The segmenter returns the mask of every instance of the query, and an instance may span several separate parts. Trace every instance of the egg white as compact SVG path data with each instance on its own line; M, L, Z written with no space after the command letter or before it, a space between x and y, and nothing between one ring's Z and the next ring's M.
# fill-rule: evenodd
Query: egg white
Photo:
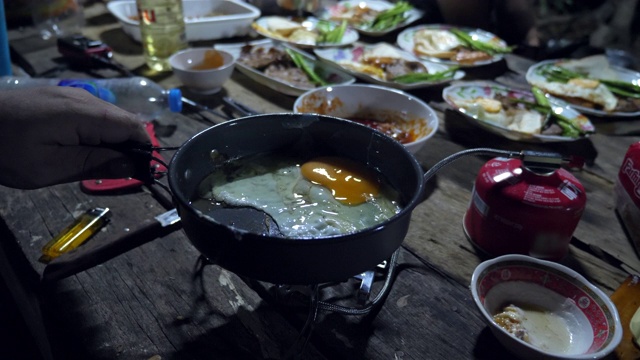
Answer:
M374 226L393 216L401 210L395 199L396 195L389 189L359 205L345 205L336 200L329 189L323 186L311 183L302 176L299 164L291 160L272 160L263 159L244 164L231 174L223 172L215 172L205 181L210 191L203 197L211 198L231 206L256 208L270 215L277 224L283 236L291 238L313 238L348 234Z
M456 51L455 49L462 45L456 36L452 33L446 30L430 29L420 29L414 33L413 39L414 43L414 50L419 54L427 56L431 56L441 58L450 58L455 55Z

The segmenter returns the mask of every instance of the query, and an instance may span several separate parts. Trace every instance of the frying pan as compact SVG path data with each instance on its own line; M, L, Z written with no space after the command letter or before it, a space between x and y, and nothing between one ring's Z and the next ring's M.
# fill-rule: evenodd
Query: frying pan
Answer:
M412 209L423 200L425 186L421 167L415 158L398 142L366 126L342 119L322 115L282 113L250 116L219 124L203 131L185 142L174 155L169 166L168 182L187 237L200 252L211 261L235 273L258 280L279 284L316 284L346 280L350 277L371 269L388 258L401 244L407 232ZM374 227L350 234L309 239L286 238L273 231L268 216L256 210L226 208L201 211L191 203L197 196L198 188L202 180L227 161L251 155L285 151L297 156L313 157L322 155L347 157L375 169L385 176L391 186L400 193L403 208L398 214Z
M426 184L435 173L458 158L471 154L526 158L532 161L543 159L545 164L557 158L558 154L527 152L515 152L484 148L470 149L455 153L441 160L424 173L417 161L402 144L376 130L352 121L323 115L283 113L250 116L218 124L195 135L179 148L169 164L168 181L181 225L192 244L210 261L238 274L258 280L285 285L308 285L342 281L369 270L390 257L398 249L407 233L412 210L426 198ZM237 158L272 152L289 152L297 157L339 156L359 162L382 173L390 185L400 194L401 210L394 216L374 227L349 234L305 239L285 238L277 230L277 226L267 214L255 209L214 206L207 208L195 205L201 182L219 167ZM160 233L165 234L176 229L175 221L165 224L170 219L176 220L175 214L153 226L152 234L124 238L101 245L83 247L53 260L44 270L43 280L52 281L66 277L104 262L156 237Z

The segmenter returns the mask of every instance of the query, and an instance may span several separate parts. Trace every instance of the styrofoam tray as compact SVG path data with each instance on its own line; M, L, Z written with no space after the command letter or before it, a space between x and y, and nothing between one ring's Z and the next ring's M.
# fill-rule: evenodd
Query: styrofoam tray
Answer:
M248 35L251 31L251 23L262 14L258 8L239 0L183 0L187 41L211 40ZM124 31L136 41L141 42L139 23L136 19L138 15L135 1L127 0L121 1L110 1L107 5L108 9L118 20L122 25ZM210 16L215 12L223 15Z

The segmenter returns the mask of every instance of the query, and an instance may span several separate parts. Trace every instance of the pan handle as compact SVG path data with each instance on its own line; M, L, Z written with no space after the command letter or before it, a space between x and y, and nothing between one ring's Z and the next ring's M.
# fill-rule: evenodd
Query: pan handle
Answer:
M101 242L90 242L70 252L64 254L54 259L48 263L44 270L41 281L44 282L53 282L76 274L101 264L144 244L169 234L181 228L182 224L175 208L155 217L155 221L123 236L122 237Z
M522 153L520 152L509 151L489 148L475 148L461 151L453 154L443 159L438 162L427 171L424 175L424 182L425 184L439 171L444 167L450 164L463 157L471 155L505 156L510 158L513 157L518 157Z

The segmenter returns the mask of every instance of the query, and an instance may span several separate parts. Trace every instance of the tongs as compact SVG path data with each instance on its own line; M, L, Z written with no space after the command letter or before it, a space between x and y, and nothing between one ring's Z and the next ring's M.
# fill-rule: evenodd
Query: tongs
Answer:
M223 102L237 112L243 116L246 116L257 115L261 113L233 99L229 97L224 97Z
M230 120L230 117L216 110L210 108L197 102L182 96L181 100L182 102L191 106L197 110L206 112L212 114L223 121L213 121L215 124L229 120ZM212 121L208 119L201 115L206 121Z

